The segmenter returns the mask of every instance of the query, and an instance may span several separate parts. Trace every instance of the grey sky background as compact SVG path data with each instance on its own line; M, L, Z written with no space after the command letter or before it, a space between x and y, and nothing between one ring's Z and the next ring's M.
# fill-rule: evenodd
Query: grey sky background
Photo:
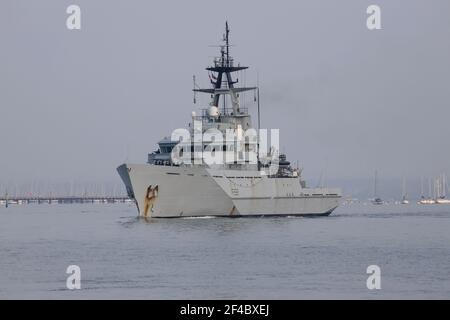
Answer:
M147 153L155 149L158 140L176 128L186 127L192 111L207 104L206 98L196 105L192 104L192 74L204 86L208 85L206 68L219 49L207 46L219 44L226 19L231 27L232 54L239 63L251 66L246 75L246 85L255 84L258 70L261 88L262 128L280 128L280 143L291 161L299 160L306 177L313 185L325 170L329 181L363 181L372 179L374 170L378 168L380 179L396 181L404 175L413 180L450 171L450 82L450 2L446 0L420 1L392 0L316 1L99 1L76 0L32 1L2 0L0 6L0 185L38 181L119 181L115 168L124 161L145 163ZM82 12L82 30L72 31L66 29L66 7L71 4L80 5ZM377 3L382 9L382 30L370 31L366 28L366 7Z

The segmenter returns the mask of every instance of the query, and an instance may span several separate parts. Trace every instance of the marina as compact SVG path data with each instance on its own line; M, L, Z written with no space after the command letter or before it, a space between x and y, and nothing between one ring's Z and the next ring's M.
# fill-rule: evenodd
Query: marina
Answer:
M29 204L33 203L42 204L53 204L57 203L61 204L84 203L118 203L133 202L133 200L126 196L121 197L115 196L60 196L56 197L6 197L0 198L0 205L4 205L6 206L16 204Z

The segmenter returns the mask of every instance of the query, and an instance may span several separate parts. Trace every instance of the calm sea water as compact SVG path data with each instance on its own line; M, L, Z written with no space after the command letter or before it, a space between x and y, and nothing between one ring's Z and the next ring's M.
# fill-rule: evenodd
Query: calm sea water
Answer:
M332 216L321 218L213 218L155 219L150 222L137 218L134 205L125 204L37 205L0 207L0 298L83 299L87 298L126 299L272 299L355 298L359 299L424 298L450 299L450 206L385 205L381 206L348 205L340 207ZM66 285L66 268L73 263L81 268L81 290L67 290ZM366 267L373 264L381 267L381 290L368 290L366 286Z

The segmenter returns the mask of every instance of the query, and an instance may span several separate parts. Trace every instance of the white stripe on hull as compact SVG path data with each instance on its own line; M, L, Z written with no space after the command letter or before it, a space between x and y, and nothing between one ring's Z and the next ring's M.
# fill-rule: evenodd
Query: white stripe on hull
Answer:
M247 216L270 215L328 215L340 204L340 191L335 189L302 189L299 182L298 178L269 178L265 176L256 177L257 173L253 171L221 170L217 171L200 167L185 167L161 166L146 164L124 164L117 169L129 192L135 199L140 216L145 215L144 211L147 191L149 187L158 185L158 191L152 210L147 211L148 216L157 217L214 216Z

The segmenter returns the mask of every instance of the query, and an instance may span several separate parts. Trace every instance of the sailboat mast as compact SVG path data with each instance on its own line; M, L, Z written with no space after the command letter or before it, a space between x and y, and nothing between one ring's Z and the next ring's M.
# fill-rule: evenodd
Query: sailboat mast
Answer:
M429 191L428 195L431 200L432 197L432 193L431 189L432 191L431 182L431 178L428 179L429 185Z
M406 196L406 183L405 178L403 175L402 190L402 199L405 200Z
M375 170L374 185L374 198L377 198L377 170Z
M435 185L436 185L435 197L436 199L440 198L441 194L441 176L438 176L436 179Z
M424 198L424 192L423 179L423 175L421 178L421 198Z

